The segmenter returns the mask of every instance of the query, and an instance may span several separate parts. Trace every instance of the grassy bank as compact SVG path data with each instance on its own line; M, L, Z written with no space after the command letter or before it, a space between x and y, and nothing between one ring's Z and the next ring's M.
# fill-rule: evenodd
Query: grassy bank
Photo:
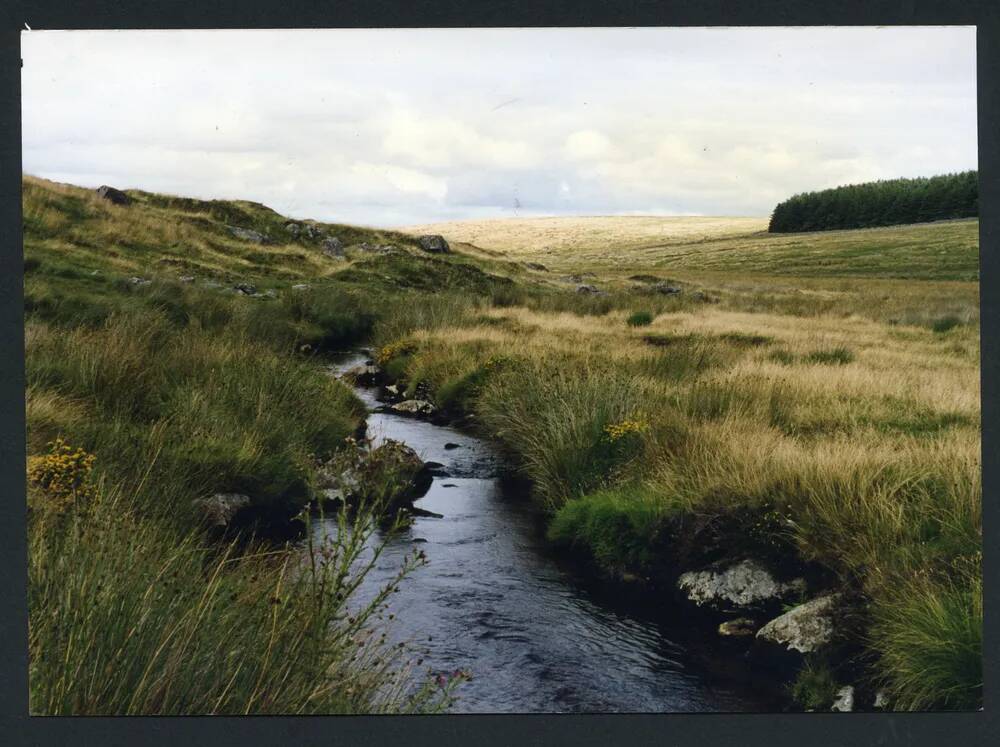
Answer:
M438 710L447 704L453 684L424 686L401 650L389 648L379 636L384 601L360 610L351 595L369 566L360 549L377 520L362 510L352 529L317 551L320 562L302 567L303 551L246 543L246 532L287 535L315 495L318 466L340 450L363 421L364 408L347 387L325 374L317 357L368 337L383 305L423 295L426 284L434 284L442 297L483 295L505 280L461 263L418 256L411 240L401 235L300 221L346 244L345 258L328 256L319 235L289 234L282 216L254 203L197 201L133 192L129 206L112 205L88 190L26 178L24 184L26 401L30 515L31 711L64 714L369 712ZM238 546L211 540L213 516L204 503L217 493L247 495L245 536ZM261 243L236 236L234 227L269 237ZM396 255L371 251L392 241ZM419 561L414 557L401 569L401 579Z
M609 295L526 300L519 306L476 310L439 327L383 336L382 360L388 372L429 388L439 406L473 413L483 430L500 441L534 486L535 497L551 512L550 540L588 554L607 574L656 576L748 554L810 564L860 596L867 679L872 688L884 688L895 709L972 708L981 705L981 527L979 351L974 284L956 284L948 293L938 280L893 279L906 265L905 254L892 259L893 269L867 282L882 286L885 302L870 299L866 314L854 309L872 286L802 277L783 282L799 291L793 311L776 302L757 304L742 292L747 280L739 275L714 276L716 303L694 298L695 278L670 265L686 291L666 298L615 283L643 266L620 267L621 258L593 269ZM836 241L834 234L824 234L819 244Z
M132 205L112 205L86 190L26 178L24 198L28 456L45 460L55 438L82 450L69 498L53 495L53 481L35 480L30 491L32 710L39 713L352 712L438 709L447 703L451 690L421 687L402 655L379 643L378 612L352 609L351 592L364 568L351 546L330 546L323 567L302 567L298 554L254 545L240 549L208 540L202 501L217 493L245 493L261 526L287 524L315 496L318 464L336 454L363 414L350 391L321 371L322 353L370 339L385 370L448 411L467 414L502 445L550 514L550 540L588 555L608 574L660 577L742 552L814 566L862 598L866 674L900 708L967 708L981 703L981 523L978 301L975 222L767 237L741 225L703 225L650 240L651 220L610 248L606 231L582 232L548 251L480 238L451 255L427 255L405 234L294 220L252 203L188 200L132 191ZM326 253L323 235L340 238L343 257ZM136 671L109 676L126 658ZM604 292L575 292L582 281Z

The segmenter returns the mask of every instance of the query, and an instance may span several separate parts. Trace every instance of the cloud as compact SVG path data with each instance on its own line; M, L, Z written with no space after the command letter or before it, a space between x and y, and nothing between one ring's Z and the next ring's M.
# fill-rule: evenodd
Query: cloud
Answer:
M822 28L752 29L447 29L136 32L32 32L23 34L23 164L29 173L90 186L106 183L196 196L254 199L294 216L383 225L500 215L649 213L767 214L776 202L793 193L874 178L927 175L976 167L975 31L964 27Z

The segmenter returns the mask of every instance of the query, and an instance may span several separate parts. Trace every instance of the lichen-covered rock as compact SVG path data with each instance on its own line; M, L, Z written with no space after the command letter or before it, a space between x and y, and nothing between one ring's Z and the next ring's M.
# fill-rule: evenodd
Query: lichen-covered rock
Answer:
M720 611L746 609L773 603L794 592L804 590L804 583L800 578L786 584L776 579L772 573L755 561L748 559L722 569L709 569L684 573L678 578L677 587L686 594L688 599L699 606L708 606Z
M742 637L751 637L756 633L758 626L754 620L749 618L736 618L738 619L729 620L722 622L718 627L718 633L720 636L737 638Z
M319 487L327 501L341 500L351 503L363 502L379 509L386 514L392 514L400 508L408 507L429 488L433 478L425 464L413 449L399 442L387 440L375 449L359 448L344 451L319 470Z
M831 711L838 712L852 712L854 709L854 687L849 685L839 689L831 707Z
M596 286L588 284L581 284L576 287L576 292L580 294L596 294L600 292Z
M195 502L202 511L207 524L214 527L223 528L228 526L239 511L250 506L251 500L248 495L233 493L218 493Z
M262 244L267 243L268 240L266 236L254 230L233 226L229 226L230 232L237 238L257 244Z
M327 237L322 242L322 249L325 256L335 259L343 259L345 255L343 244L339 238L335 237Z
M450 253L450 247L442 235L424 235L419 238L419 244L424 251L431 253Z
M411 399L392 405L391 410L397 413L408 415L433 415L436 411L436 407L431 403L425 400Z
M774 645L786 651L807 654L819 650L828 644L834 637L835 629L833 617L840 599L839 595L831 594L818 597L795 607L764 625L755 635L758 641Z
M99 196L117 205L126 205L130 204L131 200L127 194L115 188L105 185L101 185L96 191Z
M349 369L341 374L342 378L350 382L361 385L368 385L374 383L380 375L381 371L377 366L371 365L359 365Z

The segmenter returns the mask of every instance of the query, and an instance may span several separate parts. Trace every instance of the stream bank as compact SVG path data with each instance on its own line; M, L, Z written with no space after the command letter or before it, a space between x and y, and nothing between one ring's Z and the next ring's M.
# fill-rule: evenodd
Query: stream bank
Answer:
M391 636L398 642L409 641L432 673L468 669L472 678L460 688L454 712L728 712L781 710L785 700L772 679L729 651L711 634L692 624L689 615L671 599L627 595L595 578L584 565L554 550L544 536L544 516L528 498L525 484L505 479L502 459L491 444L455 428L383 410L374 387L356 386L356 392L369 409L368 434L375 446L389 438L410 446L423 460L441 464L426 494L416 502L420 510L441 516L416 515L406 530L387 538L388 546L359 592L363 602L392 576L405 555L417 546L426 553L430 564L415 571L393 596ZM330 370L335 376L366 361L365 354L343 355ZM334 529L316 525L317 534Z

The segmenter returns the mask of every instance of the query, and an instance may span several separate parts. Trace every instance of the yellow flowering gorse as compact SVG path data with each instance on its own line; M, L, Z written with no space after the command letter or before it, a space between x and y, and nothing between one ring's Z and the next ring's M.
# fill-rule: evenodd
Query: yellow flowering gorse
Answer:
M28 461L27 474L29 484L43 492L53 509L60 512L79 502L85 501L93 497L95 488L90 479L92 470L96 457L82 449L71 447L60 437L49 444L51 450L48 454L30 457Z
M604 431L607 436L609 441L614 442L618 441L631 434L639 434L648 429L648 423L641 420L633 420L627 419L617 423L605 426Z
M381 347L376 356L376 361L379 366L384 366L395 357L400 354L405 353L412 352L414 348L413 344L406 340L399 340Z

